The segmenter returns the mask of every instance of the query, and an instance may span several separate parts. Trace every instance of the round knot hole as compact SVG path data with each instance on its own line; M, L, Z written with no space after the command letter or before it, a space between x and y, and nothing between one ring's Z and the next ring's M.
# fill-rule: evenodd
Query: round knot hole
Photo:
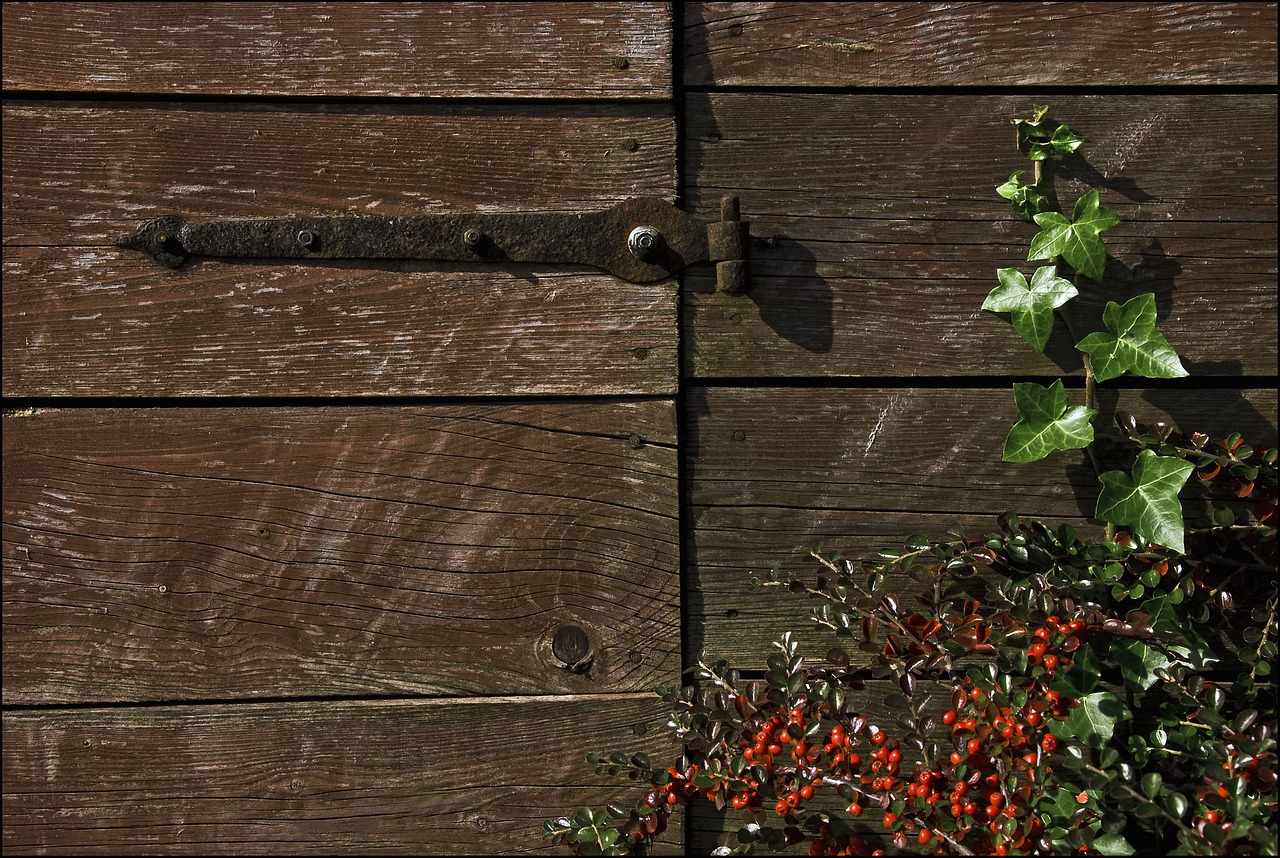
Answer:
M584 669L589 666L591 658L591 648L590 641L584 630L576 626L570 625L562 628L556 632L552 642L552 654L569 669L574 670Z

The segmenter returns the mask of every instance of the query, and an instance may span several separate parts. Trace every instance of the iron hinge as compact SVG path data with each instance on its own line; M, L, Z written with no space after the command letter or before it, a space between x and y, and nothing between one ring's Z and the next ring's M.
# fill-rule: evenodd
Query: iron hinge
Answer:
M190 257L279 259L404 259L484 263L508 262L588 265L634 283L652 282L673 276L692 263L708 261L716 263L718 289L737 294L747 290L750 239L748 222L741 221L737 196L727 195L722 200L719 221L699 220L660 198L634 198L604 210L581 213L492 213L396 216L353 215L235 220L189 223L177 216L157 217L116 244L142 252L168 267L178 268Z

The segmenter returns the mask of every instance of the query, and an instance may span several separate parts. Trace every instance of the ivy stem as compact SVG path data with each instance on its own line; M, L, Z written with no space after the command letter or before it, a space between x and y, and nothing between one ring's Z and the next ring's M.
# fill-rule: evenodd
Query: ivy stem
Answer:
M1259 646L1261 646L1261 642L1265 642L1268 636L1273 630L1275 626L1277 611L1277 604L1276 600L1272 600L1270 606L1270 610L1265 624L1262 633ZM1252 665L1250 672L1250 681L1256 680L1258 664L1261 663L1261 658Z
M1090 355L1086 352L1080 352L1085 374L1085 407L1094 412L1098 412L1097 389L1097 381ZM1095 449L1095 440L1084 447L1096 477L1100 480L1103 470ZM1077 335L1071 322L1069 314L1061 307L1058 311L1066 326L1073 343L1079 343L1080 339ZM1107 540L1113 540L1115 536L1115 524L1108 521L1105 525L1105 532ZM1078 272L1072 272L1072 284L1078 288Z

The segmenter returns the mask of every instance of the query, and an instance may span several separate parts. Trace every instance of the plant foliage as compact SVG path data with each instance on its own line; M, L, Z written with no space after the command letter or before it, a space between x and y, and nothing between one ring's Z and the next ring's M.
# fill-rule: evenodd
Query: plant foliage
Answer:
M813 598L812 620L837 638L821 660L807 658L789 632L776 643L761 675L748 679L725 662L697 664L683 688L658 690L672 711L666 727L680 746L670 766L620 752L587 756L601 773L626 774L647 786L633 807L581 808L544 824L543 836L579 854L644 854L678 808L699 800L743 818L721 838L715 854L737 854L807 843L809 855L882 854L889 848L949 854L1277 854L1277 704L1272 665L1277 655L1277 450L1251 447L1236 433L1219 439L1118 413L1106 437L1097 423L1096 383L1127 373L1159 378L1186 375L1173 348L1157 330L1153 294L1106 306L1102 329L1077 340L1086 373L1083 403L1072 404L1064 383L1013 385L1019 418L1008 434L1003 458L1016 463L1083 448L1098 472L1097 535L1005 514L987 535L954 532L943 540L914 536L863 564L815 552L816 575L802 580L769 575L760 588ZM1076 297L1075 273L1101 281L1107 255L1100 235L1120 220L1091 190L1076 202L1071 219L1045 209L1054 197L1039 165L1074 153L1085 140L1061 123L1050 132L1045 106L1014 122L1019 148L1034 162L1034 182L1023 185L1020 171L997 190L1017 216L1040 226L1029 258L1050 260L1027 280L1017 269L1002 269L983 309L1008 314L1016 332L1041 351L1059 312ZM1188 484L1198 488L1196 516L1182 509Z

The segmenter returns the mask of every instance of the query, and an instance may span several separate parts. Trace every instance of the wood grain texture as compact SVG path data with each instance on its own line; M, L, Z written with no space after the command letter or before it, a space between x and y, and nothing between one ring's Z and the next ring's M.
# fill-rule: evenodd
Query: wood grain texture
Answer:
M808 645L831 645L806 619L813 603L802 597L753 591L749 579L779 568L784 574L811 577L821 568L807 555L817 546L855 560L872 557L880 546L900 546L913 533L942 538L953 523L980 534L996 529L996 517L1007 511L1055 522L1068 522L1088 534L1098 486L1082 450L1057 454L1031 465L1001 462L1004 433L1017 417L1010 393L1002 390L716 388L691 391L686 425L691 533L686 556L686 635L689 658L727 658L738 667L762 667L771 642L787 629L799 631ZM1168 419L1184 429L1223 435L1239 430L1251 444L1275 446L1277 421L1275 390L1102 390L1101 405L1107 411L1117 406L1147 420ZM1190 517L1204 506L1195 484L1184 490L1184 505Z
M686 4L684 22L685 83L697 86L1024 86L1275 85L1277 8L1275 3L959 3L701 2Z
M610 800L635 801L635 785L625 779L596 775L584 759L586 749L644 751L660 759L671 753L661 724L662 702L647 694L567 698L521 698L432 701L305 703L6 712L3 717L4 798L3 837L5 854L502 854L546 851L538 837L542 821L584 803L599 808ZM666 854L679 853L679 819L674 820Z
M1024 258L1037 227L1015 219L993 189L1030 163L1017 153L1009 120L1032 110L1028 96L749 94L690 95L685 176L691 208L707 216L723 192L738 192L754 236L774 237L773 246L754 245L751 291L746 297L716 293L705 274L687 277L684 304L687 373L696 377L997 375L1081 373L1080 359L1061 322L1042 357L1012 332L1007 319L979 310L1001 267L1035 270ZM1058 195L1068 212L1078 197L1093 187L1124 221L1106 234L1110 256L1103 285L1084 281L1080 300L1071 304L1080 330L1089 330L1107 300L1123 301L1143 292L1156 293L1161 328L1194 375L1276 374L1276 96L1114 96L1053 97L1050 116L1089 137L1082 156L1053 169Z
M674 128L669 109L653 107L505 107L287 108L201 104L21 104L5 106L4 394L9 395L422 395L671 393L675 386L675 282L635 286L583 268L475 266L412 262L310 264L194 262L175 272L112 243L159 214L180 214L192 220L303 214L593 210L632 196L674 197Z
M5 705L371 694L466 694L633 691L674 679L679 670L679 559L674 405L670 400L397 408L44 409L4 419L4 699ZM589 671L571 672L552 644L566 627L579 627L590 641Z
M671 38L670 3L626 3L204 3L176 2L163 4L40 2L3 4L3 75L5 89L177 95L198 94L291 97L499 97L587 99L668 98L670 94Z

